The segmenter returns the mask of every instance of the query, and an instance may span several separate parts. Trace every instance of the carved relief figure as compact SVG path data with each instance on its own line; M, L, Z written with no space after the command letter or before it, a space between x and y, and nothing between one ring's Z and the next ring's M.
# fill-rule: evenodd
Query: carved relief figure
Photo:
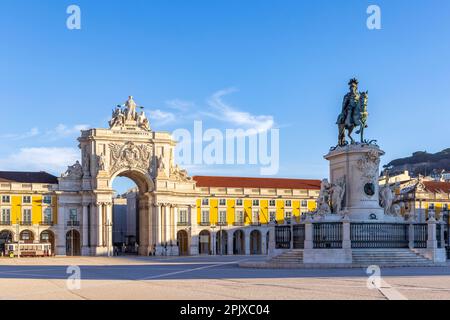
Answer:
M331 189L331 200L332 204L333 212L338 214L341 213L342 204L344 199L345 193L345 182L342 178L342 180L334 184L332 184Z
M317 206L317 214L323 216L323 215L331 213L330 204L329 206L330 198L330 190L331 186L327 179L323 179L321 183L321 187L320 191L319 196L316 202Z
M145 144L137 145L132 142L128 142L124 144L118 144L112 143L109 145L111 152L110 167L111 167L110 171L113 173L122 168L129 168L136 167L148 172L150 168L150 159L152 154L152 150L151 146Z
M379 194L380 200L380 204L384 209L384 213L387 214L391 214L392 204L393 202L395 197L393 192L389 184L387 182L385 185L380 188Z
M98 171L102 171L106 170L105 158L103 154L99 155L97 155L97 167Z

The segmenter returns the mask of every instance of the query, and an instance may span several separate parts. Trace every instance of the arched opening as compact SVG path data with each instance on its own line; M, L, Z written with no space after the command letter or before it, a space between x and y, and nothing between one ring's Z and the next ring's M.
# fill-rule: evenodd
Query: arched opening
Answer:
M25 243L33 243L34 241L34 233L32 231L28 230L22 230L24 231L20 232L20 241L23 241Z
M51 245L51 254L54 255L55 249L55 239L54 234L53 232L49 230L44 230L46 231L42 231L40 235L40 242L43 243L50 243Z
M228 235L227 231L223 230L221 230L217 232L216 241L216 253L219 255L226 255L228 251Z
M261 232L258 230L253 230L250 234L250 254L256 255L257 254L261 254Z
M114 191L113 200L112 225L112 240L114 248L114 252L122 254L147 254L148 247L151 246L151 239L144 239L141 235L141 229L142 217L150 219L151 213L148 212L148 204L145 212L141 212L145 206L146 199L145 194L153 189L153 183L149 177L141 172L133 170L126 170L115 174L112 178L112 187ZM139 246L142 246L140 251ZM146 233L149 233L147 229Z
M66 255L69 256L77 256L81 255L80 244L80 235L78 231L73 229L70 229L66 234Z
M241 255L245 254L245 236L243 231L239 229L240 230L236 230L233 235L233 254L237 255Z
M184 256L189 255L188 242L188 234L185 230L181 230L177 232L177 243L179 250L179 254L180 256Z
M5 253L5 244L10 243L14 241L14 237L13 233L9 230L4 230L0 231L0 253Z
M199 234L199 254L202 255L207 255L211 254L211 236L209 231L207 230L202 230Z

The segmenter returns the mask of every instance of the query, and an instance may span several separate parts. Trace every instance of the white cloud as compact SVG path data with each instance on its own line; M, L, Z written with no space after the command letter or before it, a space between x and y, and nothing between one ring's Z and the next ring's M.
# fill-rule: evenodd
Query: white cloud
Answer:
M179 99L175 99L166 101L165 100L165 104L170 108L180 111L186 111L194 106L194 102L193 104L192 102Z
M153 121L159 125L163 125L169 123L174 122L176 118L174 114L169 112L162 111L159 109L155 109L157 110L152 110L147 113L149 113L149 117L151 122Z
M20 140L34 137L38 135L39 135L40 132L38 128L34 127L35 128L32 128L28 131L23 133L19 133L5 134L0 135L0 138L3 139L16 140Z
M79 134L81 130L85 130L89 128L89 125L85 124L77 124L70 127L66 125L62 124L58 124L55 129L49 130L45 133L51 136L56 139L57 138L62 138L74 135Z
M265 115L254 115L248 112L240 111L235 109L223 101L222 97L238 90L232 88L221 90L213 94L208 101L209 105L221 113L219 115L209 114L219 120L229 122L234 124L238 127L245 129L254 129L258 132L264 132L270 130L275 125L274 121L273 116Z
M11 154L0 160L0 166L1 170L22 171L48 171L56 175L59 175L66 170L68 165L72 165L79 157L80 153L78 149L74 148L61 148L53 147L49 148L45 147L35 147L31 148L22 148L17 152Z

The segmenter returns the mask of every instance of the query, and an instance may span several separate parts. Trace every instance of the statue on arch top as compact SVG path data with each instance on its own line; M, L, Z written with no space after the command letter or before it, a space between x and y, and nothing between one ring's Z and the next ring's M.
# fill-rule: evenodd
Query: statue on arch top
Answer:
M364 129L368 127L367 124L368 111L367 113L368 91L364 92L358 92L358 81L355 77L349 81L349 92L344 97L342 105L342 110L336 122L339 130L338 141L338 146L343 146L348 144L345 135L346 131L351 144L356 143L351 134L356 127L360 128L355 132L360 135L360 142L364 144Z
M149 121L145 114L143 110L139 113L137 112L137 108L143 109L143 107L137 105L134 100L132 96L129 96L127 101L124 104L116 106L112 113L112 117L109 123L110 128L128 129L128 127L132 127L136 126L146 131L150 131L150 126Z

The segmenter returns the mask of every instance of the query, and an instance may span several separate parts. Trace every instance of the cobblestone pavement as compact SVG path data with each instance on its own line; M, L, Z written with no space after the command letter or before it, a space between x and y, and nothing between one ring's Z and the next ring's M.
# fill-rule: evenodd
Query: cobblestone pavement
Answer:
M252 269L238 268L237 262L264 258L237 256L192 257L165 257L161 258L129 256L127 257L76 257L0 259L0 299L202 299L220 299L224 300L237 299L382 299L450 299L450 267L412 268L397 268L381 269L383 284L381 289L369 289L366 284L368 277L364 269L304 269L294 270ZM67 273L67 266L80 266L81 280L79 290L72 286L78 284L68 277L72 274Z

